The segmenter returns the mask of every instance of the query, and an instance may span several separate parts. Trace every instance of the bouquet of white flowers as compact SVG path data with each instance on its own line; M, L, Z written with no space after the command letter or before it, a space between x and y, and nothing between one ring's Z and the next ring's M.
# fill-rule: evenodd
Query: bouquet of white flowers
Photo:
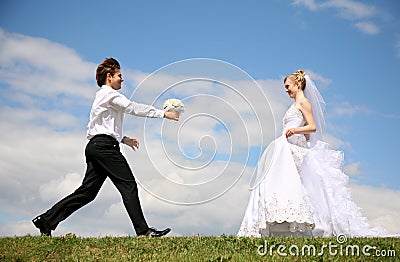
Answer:
M172 98L173 99L168 99L164 102L163 109L166 111L176 111L180 114L184 112L184 105L180 100Z

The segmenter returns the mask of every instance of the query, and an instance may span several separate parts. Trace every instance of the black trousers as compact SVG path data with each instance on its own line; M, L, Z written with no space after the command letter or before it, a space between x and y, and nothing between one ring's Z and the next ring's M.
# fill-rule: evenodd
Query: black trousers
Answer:
M58 224L69 216L75 211L94 200L106 178L109 177L120 193L125 207L131 220L137 235L141 234L148 230L148 226L144 217L138 195L138 188L132 172L125 158L120 151L119 144L113 137L106 135L97 135L90 140L86 147L85 152L87 167L86 173L81 186L72 193L57 203L50 209L41 215L51 229L54 230Z

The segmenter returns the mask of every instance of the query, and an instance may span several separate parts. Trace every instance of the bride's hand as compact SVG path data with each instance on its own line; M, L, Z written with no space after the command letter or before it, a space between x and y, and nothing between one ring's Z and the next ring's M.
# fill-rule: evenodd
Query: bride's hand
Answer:
M285 133L286 138L287 138L295 134L296 134L295 128L292 128L288 129Z

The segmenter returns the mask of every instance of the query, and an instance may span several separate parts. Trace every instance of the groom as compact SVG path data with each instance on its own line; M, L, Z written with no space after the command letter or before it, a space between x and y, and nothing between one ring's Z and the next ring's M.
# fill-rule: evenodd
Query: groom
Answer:
M43 235L51 236L51 230L55 230L58 224L80 208L94 200L104 182L108 176L122 196L123 202L137 235L156 237L165 236L171 229L158 230L149 227L144 217L139 199L136 181L125 157L121 154L119 144L125 144L136 150L139 146L138 140L132 137L123 136L122 131L124 113L145 117L158 118L165 118L177 121L179 117L178 112L165 112L149 105L141 104L131 101L118 92L124 80L121 75L119 62L113 58L107 58L97 67L96 74L97 84L100 88L96 94L90 114L87 132L88 143L85 150L87 169L81 186L68 196L61 200L44 213L31 220Z

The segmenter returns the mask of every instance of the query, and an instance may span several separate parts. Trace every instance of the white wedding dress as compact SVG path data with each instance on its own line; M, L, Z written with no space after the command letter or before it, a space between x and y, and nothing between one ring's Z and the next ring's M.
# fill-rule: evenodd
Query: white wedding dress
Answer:
M257 165L256 177L253 181L253 186L243 220L237 236L251 236L255 237L268 236L318 236L329 237L343 234L352 237L363 236L367 237L380 236L391 236L383 227L370 228L367 219L362 216L360 208L355 204L347 187L348 177L342 170L343 158L342 152L329 149L326 143L318 141L310 147L303 134L295 134L288 138L283 134L272 142L263 153ZM301 111L293 104L286 113L283 119L283 131L290 128L303 126L305 121Z

